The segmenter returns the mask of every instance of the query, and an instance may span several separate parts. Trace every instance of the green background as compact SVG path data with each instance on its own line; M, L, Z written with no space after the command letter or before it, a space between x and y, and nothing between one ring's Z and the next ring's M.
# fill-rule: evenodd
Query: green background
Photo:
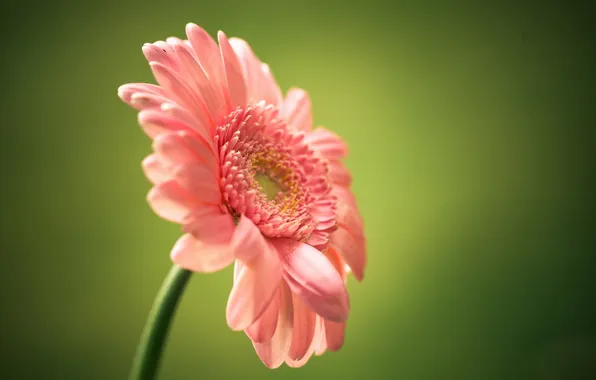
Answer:
M293 85L307 89L313 98L315 121L346 137L352 151L347 163L354 175L354 187L367 227L369 262L364 283L349 282L352 307L345 348L313 359L303 369L266 370L243 334L230 331L225 322L225 302L231 286L231 267L217 274L194 276L178 310L159 379L566 379L596 378L596 255L594 187L596 136L596 8L588 2L535 3L420 1L149 1L135 2L5 2L2 6L2 149L1 379L125 379L151 302L170 266L169 251L181 231L153 214L144 199L150 186L140 170L140 162L150 151L150 141L136 124L136 114L116 97L120 83L154 81L140 49L143 43L183 35L186 22L196 22L214 35L219 29L247 40L262 60L269 63L283 90Z

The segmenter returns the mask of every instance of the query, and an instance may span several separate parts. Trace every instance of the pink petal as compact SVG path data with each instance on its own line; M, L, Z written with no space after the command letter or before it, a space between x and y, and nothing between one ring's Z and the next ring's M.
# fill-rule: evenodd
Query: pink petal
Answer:
M250 47L244 40L236 38L230 38L229 41L230 45L236 54L242 66L244 75L247 92L247 100L256 103L263 100L260 95L259 86L260 77L256 75L261 74L260 67L261 63L252 51Z
M190 163L202 163L214 176L218 177L217 166L217 159L213 151L213 147L202 139L197 138L187 131L179 131L179 132L163 134L155 138L153 145L154 151L159 154L161 158L165 161L166 166L175 166Z
M281 281L278 294L280 301L280 305L277 326L276 330L273 336L269 341L261 343L253 342L255 350L262 362L269 368L278 368L283 363L291 344L292 338L293 311L292 302L292 295L290 290L284 281Z
M155 94L140 92L132 94L130 101L130 105L139 110L150 108L159 108L165 103L171 102L172 101L168 98Z
M188 130L195 132L195 134L206 142L213 142L212 138L211 131L194 116L192 109L188 109L174 102L167 102L160 105L160 110L167 116L180 121L190 127Z
M327 347L330 351L337 351L341 349L344 343L344 339L346 326L346 322L341 322L341 323L329 321L325 321L325 336Z
M158 184L149 191L147 198L148 202L155 213L165 219L177 223L184 223L188 221L188 217L194 209L200 206L200 203L190 194L178 184L173 181L169 181Z
M239 260L235 260L234 271L233 276L234 282L236 282L240 273L244 267L245 265Z
M184 232L192 233L203 241L209 244L224 244L229 245L235 230L235 224L232 216L222 210L219 205L204 205L194 210L189 216L189 221L183 227Z
M164 103L158 108L146 108L139 113L139 122L149 137L154 138L163 133L179 131L186 131L191 132L203 141L206 145L212 144L212 138L204 128L199 124L197 120L184 109L173 103Z
M344 165L344 164L338 161L330 161L329 164L329 168L328 177L330 181L336 185L347 187L351 185L352 179L351 173L349 171Z
M168 37L165 42L173 48L175 48L175 45L184 43L184 41L177 37Z
M162 88L158 86L153 84L141 83L131 83L122 85L118 89L118 95L124 102L129 103L131 99L132 95L138 92L155 94L164 97L166 96L166 92Z
M173 132L181 130L190 130L192 127L180 121L167 116L161 111L153 109L146 109L138 113L138 120L145 133L151 138L155 138L160 134Z
M348 152L347 146L343 140L336 134L322 127L319 127L313 131L304 138L310 146L321 154L325 158L331 160L338 160L344 158Z
M310 245L320 250L322 246L323 247L324 247L328 244L329 238L329 233L317 229L317 230L313 231L310 236L307 242L309 246Z
M172 175L162 163L160 159L157 154L151 154L145 158L142 162L142 167L145 174L151 183L156 184L164 182L172 179Z
M226 109L225 114L228 114L233 109L229 103L229 97L225 74L219 47L215 41L211 38L207 32L195 24L190 23L186 25L186 32L189 41L201 66L206 73L209 80L212 83L226 103Z
M351 231L360 235L364 235L363 230L363 226L364 224L361 216L359 212L356 200L352 192L347 188L340 186L335 186L332 190L332 195L336 198L337 214L338 220L340 224L348 225ZM345 218L350 219L349 223Z
M278 107L282 104L282 94L276 81L270 69L269 65L262 63L261 66L261 70L263 74L263 79L260 85L261 90L263 93L263 97L265 100L269 99L270 103Z
M142 50L145 57L149 63L153 62L160 63L173 69L174 70L178 70L178 61L173 51L170 46L165 41L159 41L155 43L147 43L143 45Z
M194 151L200 162L205 164L209 168L219 173L219 162L216 154L214 153L216 149L214 143L211 141L206 143L203 139L197 138L193 135L184 131L177 133L185 140L186 144L190 149Z
M312 356L314 352L314 349L309 349L309 350L305 356L298 360L294 360L289 357L286 357L285 362L290 368L299 368L305 365Z
M238 38L230 38L229 41L237 56L243 68L247 91L247 101L257 103L260 101L264 101L268 104L279 106L282 98L281 92L277 83L269 71L255 55L246 41Z
M241 65L225 34L221 31L217 33L220 46L221 54L224 65L227 83L231 101L233 107L244 107L246 104L246 88Z
M239 221L232 240L231 245L236 255L236 257L244 262L248 262L257 256L263 254L271 249L261 232L254 224L251 219L243 215Z
M344 227L340 225L336 231L331 234L330 241L330 246L333 247L351 269L359 282L363 280L366 263L365 243L363 239L354 236Z
M227 322L230 328L234 330L242 330L247 328L262 314L270 302L279 284L281 277L281 266L277 254L270 249L266 249L262 254L256 256L249 261L244 265L239 266L238 273L232 290L229 297L226 312Z
M325 353L327 349L326 335L325 326L325 320L319 316L317 316L317 327L315 331L315 339L313 340L317 343L314 350L315 355L319 356Z
M314 314L314 326L313 337L310 346L307 351L303 358L298 360L294 360L288 355L285 361L288 366L292 368L298 368L304 366L312 356L315 352L315 350L319 349L321 345L321 339L325 344L324 320L318 315ZM319 353L321 354L325 351L324 351Z
M293 295L294 317L294 321L292 343L287 357L294 361L298 361L306 356L313 340L316 323L316 314L295 295Z
M171 101L165 92L161 87L152 84L136 83L121 85L118 90L118 96L125 102L131 106L139 110L158 107L165 102Z
M222 94L214 81L210 81L205 70L197 59L193 55L194 51L181 40L172 44L180 61L181 68L184 72L188 82L201 96L204 101L212 119L217 126L228 113L226 104Z
M175 99L177 103L183 106L195 117L199 125L193 127L198 130L213 130L215 126L206 105L200 95L193 91L187 82L169 67L157 62L151 62L150 65L154 75L159 84Z
M231 264L234 260L234 255L229 243L233 235L235 228L233 218L228 214L221 211L220 207L216 206L203 206L195 210L186 218L192 220L184 226L183 230L187 233L181 237L175 245L171 253L172 260L181 267L191 270L201 272L215 272Z
M283 260L284 276L293 293L300 297L312 310L326 319L339 322L343 322L347 319L349 311L349 297L343 279L328 259L321 252L307 244L294 242L287 239L276 239L275 246Z
M325 341L326 347L331 351L338 351L343 345L346 326L346 322L337 322L326 320L324 320L324 337L319 338ZM341 257L330 247L326 252L327 257L345 282L347 278L345 270L345 265Z
M279 290L279 288L266 309L259 318L244 331L251 340L251 341L260 343L268 341L272 338L276 330L280 308L280 303Z
M177 166L174 170L173 178L184 188L194 195L202 202L212 204L220 204L221 200L221 194L218 181L214 173L210 171L204 166L194 163L188 163Z
M338 189L333 189L338 198L337 203L337 220L338 228L330 235L330 247L337 252L353 272L355 277L358 281L362 281L366 264L366 240L364 234L362 220L358 212L356 205L349 192Z
M192 234L188 233L182 236L176 243L171 253L171 258L173 262L182 267L189 270L199 272L209 273L218 271L226 267L234 261L234 256L232 251L227 244L209 244L202 241L197 237Z
M310 131L312 127L311 100L307 92L301 89L295 88L291 88L288 92L281 108L281 114L290 125L297 129L305 131Z

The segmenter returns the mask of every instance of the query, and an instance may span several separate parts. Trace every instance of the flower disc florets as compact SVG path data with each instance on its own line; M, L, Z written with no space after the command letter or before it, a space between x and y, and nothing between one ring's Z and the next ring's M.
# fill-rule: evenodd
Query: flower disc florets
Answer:
M244 215L250 218L266 237L280 237L291 238L302 241L308 239L318 225L310 212L317 207L317 202L328 195L330 188L326 175L328 170L326 162L318 158L304 141L304 133L291 129L278 117L276 108L261 103L244 109L239 108L232 112L216 130L215 140L221 164L221 190L229 212L233 215Z

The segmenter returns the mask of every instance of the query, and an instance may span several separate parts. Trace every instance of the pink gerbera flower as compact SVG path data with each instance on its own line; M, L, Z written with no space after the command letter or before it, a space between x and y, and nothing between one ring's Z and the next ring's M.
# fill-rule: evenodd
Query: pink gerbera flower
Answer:
M188 40L173 38L142 46L158 84L129 84L119 87L119 97L139 111L138 120L143 129L153 140L153 153L143 161L144 172L153 185L147 200L158 216L181 225L184 233L172 248L171 259L180 266L195 272L215 272L235 262L234 283L226 309L227 323L233 330L244 330L265 365L273 369L284 362L295 367L303 365L312 355L342 348L349 304L345 281L350 270L359 281L363 278L366 258L363 223L350 189L351 175L341 162L346 154L346 145L337 135L323 128L312 129L311 105L307 92L291 88L284 99L267 65L259 60L245 41L218 34L219 45L200 27L188 23L186 30Z

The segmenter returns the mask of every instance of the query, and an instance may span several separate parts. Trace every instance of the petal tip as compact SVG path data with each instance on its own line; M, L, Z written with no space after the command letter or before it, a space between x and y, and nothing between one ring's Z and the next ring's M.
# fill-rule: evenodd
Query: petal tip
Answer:
M181 243L181 239L176 242L176 243L173 247L170 252L170 257L171 261L177 265L178 265L183 268L187 269L189 268L185 268L184 261L180 260L181 252L182 254Z
M238 325L236 321L229 316L229 313L226 313L226 322L229 328L234 331L240 331L244 330L244 328Z
M363 282L364 278L364 269L356 271L353 271L354 277L358 282Z
M126 89L126 85L120 85L122 86L118 87L117 94L119 98L125 102L129 102L127 101L130 100L132 93Z

